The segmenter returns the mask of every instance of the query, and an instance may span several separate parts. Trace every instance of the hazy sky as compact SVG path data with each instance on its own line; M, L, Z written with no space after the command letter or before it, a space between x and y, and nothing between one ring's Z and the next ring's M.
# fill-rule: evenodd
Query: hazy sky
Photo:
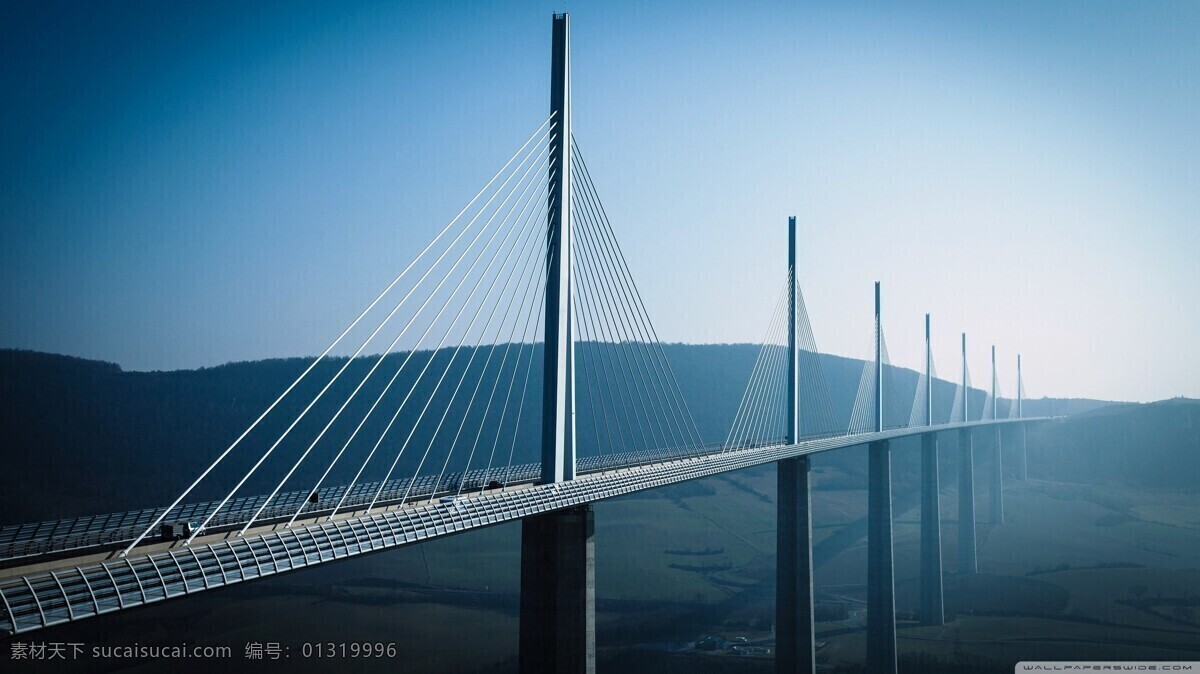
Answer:
M0 8L0 285L4 289L0 344L110 360L132 369L171 369L266 357L316 354L426 243L547 115L551 11L572 12L575 132L662 337L668 341L719 342L759 340L786 269L786 215L797 214L802 230L800 275L822 350L864 358L870 350L872 281L884 282L885 326L894 363L920 364L923 312L933 313L936 356L943 376L955 372L958 333L968 331L974 379L986 381L988 345L998 344L1006 390L1011 393L1015 353L1024 353L1028 393L1140 400L1200 394L1200 39L1200 2L793 3L583 2L521 3L28 3Z

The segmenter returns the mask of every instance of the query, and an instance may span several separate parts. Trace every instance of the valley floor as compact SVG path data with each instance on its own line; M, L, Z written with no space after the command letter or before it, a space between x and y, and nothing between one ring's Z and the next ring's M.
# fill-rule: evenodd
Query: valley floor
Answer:
M957 577L954 560L957 505L953 488L942 490L942 513L948 623L942 627L921 627L903 619L898 630L902 670L1010 672L1017 661L1039 659L1200 660L1200 496L1181 492L1097 487L1045 481L1007 482L1005 525L979 524L979 575ZM260 671L326 671L332 662L312 656L312 643L396 643L395 657L338 660L338 666L353 671L514 671L516 660L519 557L517 525L504 526L291 574L14 639L2 645L6 660L15 641L82 643L92 645L208 644L230 646L232 664L246 666L247 644L280 644L280 659L253 662ZM772 663L764 657L703 657L668 653L662 645L698 641L709 635L762 641L770 637L773 622L774 472L769 467L685 484L596 505L598 656L601 671L770 671ZM866 497L861 489L818 490L814 493L820 662L839 671L857 671L863 661ZM897 607L902 619L915 610L919 515L915 489L894 492ZM162 662L83 659L59 664L63 671L161 671ZM176 672L208 671L212 661L181 661L171 665ZM817 473L817 485L844 483L834 467ZM986 514L986 494L980 493L978 512ZM7 671L26 671L18 661Z

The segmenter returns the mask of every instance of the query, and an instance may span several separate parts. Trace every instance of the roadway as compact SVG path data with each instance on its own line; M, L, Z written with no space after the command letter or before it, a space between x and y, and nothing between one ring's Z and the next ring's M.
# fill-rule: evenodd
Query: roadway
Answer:
M747 447L664 459L659 453L633 453L607 459L573 480L555 484L534 484L532 477L500 489L473 489L447 504L440 501L435 493L402 502L396 501L367 513L362 509L341 512L331 520L324 510L303 514L290 528L285 525L296 507L293 502L286 518L263 521L238 538L235 525L203 532L187 547L180 541L146 540L125 557L120 557L120 543L62 549L10 561L8 568L0 569L0 632L21 633L353 556L368 553L668 485L795 457L878 441L960 429L1039 422L1049 417L952 423L810 439L798 443Z

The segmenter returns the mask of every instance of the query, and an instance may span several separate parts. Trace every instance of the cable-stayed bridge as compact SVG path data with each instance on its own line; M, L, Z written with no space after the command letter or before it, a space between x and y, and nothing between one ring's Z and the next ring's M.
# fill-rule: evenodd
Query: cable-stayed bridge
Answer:
M975 572L973 435L993 432L990 521L1003 523L1000 433L1009 427L1023 457L1025 426L1045 418L1025 417L1019 356L1015 396L1001 397L993 346L991 384L986 391L972 389L963 334L961 376L951 383L936 377L929 315L925 318L926 354L914 392L898 385L884 337L881 287L875 283L873 351L865 360L852 405L839 405L828 386L796 273L796 218L788 219L789 259L774 310L732 423L719 437L690 411L673 365L666 356L572 129L569 18L554 16L550 114L412 262L225 447L215 448L211 462L161 507L0 528L0 631L23 633L503 522L522 521L521 669L525 671L593 671L595 658L592 502L766 463L778 463L777 669L810 672L815 668L809 456L850 446L869 445L868 634L870 671L896 671L889 441L914 435L922 438L921 609L925 624L943 623L937 434L960 434L959 572Z

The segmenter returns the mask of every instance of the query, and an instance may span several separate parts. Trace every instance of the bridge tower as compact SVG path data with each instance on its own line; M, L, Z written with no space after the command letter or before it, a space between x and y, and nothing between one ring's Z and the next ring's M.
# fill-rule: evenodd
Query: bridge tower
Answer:
M920 612L922 625L944 625L944 601L940 520L938 440L935 431L921 435L921 505L920 528ZM926 426L933 426L933 363L931 343L930 314L925 314L926 361L925 365L927 386L925 404Z
M590 504L522 519L522 529L519 669L523 672L595 672L594 552L594 517ZM549 164L545 316L545 344L541 483L558 483L575 478L575 392L573 306L573 233L572 220L570 32L567 13L553 15L551 85L551 113L557 139L552 145Z
M994 441L992 451L992 473L990 483L990 496L989 500L990 518L992 525L1004 524L1003 485L1001 426L997 424L994 428ZM991 349L992 369L991 397L992 405L992 420L998 419L997 379L996 362L996 350L994 344Z
M811 500L809 456L800 456L777 462L777 576L776 599L776 672L812 674L815 670L815 633L813 593ZM796 217L792 216L788 219L789 237L788 277L789 289L788 329L787 410L786 444L795 444L800 437L799 418L799 376L796 328L797 289L796 268Z
M959 490L958 571L960 575L977 573L975 518L975 503L973 465L973 441L971 428L962 428L959 432L960 464L959 471ZM966 351L966 333L962 334L962 415L961 422L966 423L969 419L969 388Z
M573 254L571 148L571 102L569 17L566 13L554 16L552 56L551 107L552 123L556 125L557 142L553 143L549 161L549 179L545 302L542 458L541 483L554 483L575 478L575 458L574 389L575 385L573 311Z
M887 440L869 442L868 492L867 671L876 674L895 674L897 670L892 512L890 475L890 448ZM884 410L881 308L880 283L875 283L875 432L884 431Z

